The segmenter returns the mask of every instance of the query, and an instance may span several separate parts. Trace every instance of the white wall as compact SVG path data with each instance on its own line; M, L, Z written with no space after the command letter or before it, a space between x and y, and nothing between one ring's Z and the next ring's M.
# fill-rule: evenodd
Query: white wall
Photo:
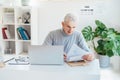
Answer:
M77 12L79 14L80 18L80 23L78 28L77 26L77 30L79 30L79 31L85 27L85 26L92 25L90 26L95 27L95 23L94 22L96 19L101 20L104 24L105 22L106 26L111 27L115 27L120 33L120 28L119 30L120 24L119 25L120 21L120 16L119 3L120 1L118 0L90 0L92 1L88 0L82 0L70 1L72 2L68 1L54 1L49 0L48 2L44 1L46 2L40 2L40 4L38 0L37 5L38 7L39 5L38 9L39 7L37 14L38 12L38 18L37 20L36 18L36 23L38 19L38 21L37 30L38 30L38 34L36 39L38 39L38 41L36 41L36 44L42 44L45 38L49 31L59 28L61 28L61 21L62 21L65 14L69 12ZM89 15L81 14L81 9L84 9L85 6L90 6L91 9L94 9L93 14L94 15ZM84 1L89 1L87 2ZM65 3L67 2L67 4ZM85 13L87 13L86 11ZM35 33L37 33L36 31Z

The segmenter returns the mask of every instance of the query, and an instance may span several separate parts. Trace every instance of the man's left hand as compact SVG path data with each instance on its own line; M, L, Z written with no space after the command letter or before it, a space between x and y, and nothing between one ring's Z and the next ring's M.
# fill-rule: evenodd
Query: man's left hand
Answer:
M94 55L92 54L87 54L82 57L84 59L82 60L90 61L94 60Z

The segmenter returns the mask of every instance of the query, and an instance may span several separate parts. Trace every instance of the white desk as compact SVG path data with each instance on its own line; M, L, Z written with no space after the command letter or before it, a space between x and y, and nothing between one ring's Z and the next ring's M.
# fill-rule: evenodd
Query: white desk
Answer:
M0 71L0 80L100 80L100 73L99 64L98 60L94 60L94 61L87 65L88 66L83 66L71 67L66 64L58 66L56 65L33 65L35 66L31 65L6 65L6 67L5 68L1 68Z

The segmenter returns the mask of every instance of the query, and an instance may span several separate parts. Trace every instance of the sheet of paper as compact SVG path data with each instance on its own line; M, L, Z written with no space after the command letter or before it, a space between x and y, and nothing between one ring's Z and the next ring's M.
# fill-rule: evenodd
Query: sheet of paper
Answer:
M75 44L74 43L67 55L67 59L68 63L70 61L77 61L82 60L82 56L86 54L88 54L90 53L82 49L78 46Z
M7 63L10 65L25 65L29 64L29 63L26 57L26 60L19 59L15 59L15 58Z

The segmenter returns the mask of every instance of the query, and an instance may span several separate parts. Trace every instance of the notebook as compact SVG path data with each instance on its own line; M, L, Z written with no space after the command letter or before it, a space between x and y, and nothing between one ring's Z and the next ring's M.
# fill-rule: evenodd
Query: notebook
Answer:
M63 46L46 46L36 45L32 45L30 46L29 47L28 53L29 55L29 63L32 65L41 65L43 64L46 65L44 64L49 65L49 64L56 65L60 65L64 63L63 52Z

